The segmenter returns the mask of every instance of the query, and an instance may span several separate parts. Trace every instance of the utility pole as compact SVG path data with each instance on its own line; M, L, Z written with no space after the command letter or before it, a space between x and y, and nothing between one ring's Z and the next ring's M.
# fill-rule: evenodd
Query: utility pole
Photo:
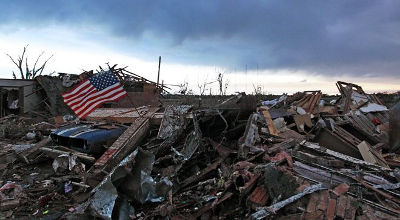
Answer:
M158 70L157 83L157 87L159 87L159 83L160 71L161 60L161 56L159 56L159 61Z

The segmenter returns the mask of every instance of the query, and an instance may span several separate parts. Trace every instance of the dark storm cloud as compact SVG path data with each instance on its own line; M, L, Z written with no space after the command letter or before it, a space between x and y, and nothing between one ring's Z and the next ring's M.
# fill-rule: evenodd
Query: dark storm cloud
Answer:
M177 62L200 64L219 65L242 69L247 65L249 69L281 69L306 70L321 74L343 74L377 76L375 75L397 76L400 66L400 1L395 0L325 1L232 1L224 0L192 1L170 0L134 1L108 1L104 0L90 1L57 0L13 1L2 1L0 12L0 22L5 24L10 23L20 26L27 25L41 27L49 25L64 25L84 27L94 25L103 29L112 36L121 38L149 52L165 55Z

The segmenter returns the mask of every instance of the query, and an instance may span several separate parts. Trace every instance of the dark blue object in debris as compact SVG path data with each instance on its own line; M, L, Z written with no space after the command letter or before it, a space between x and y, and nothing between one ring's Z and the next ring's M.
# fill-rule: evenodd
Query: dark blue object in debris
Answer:
M112 126L97 126L93 125L79 124L81 125L66 126L58 129L52 132L50 136L51 136L52 140L58 144L83 152L88 153L100 153L104 152L106 147L110 146L126 129L126 127L116 125Z

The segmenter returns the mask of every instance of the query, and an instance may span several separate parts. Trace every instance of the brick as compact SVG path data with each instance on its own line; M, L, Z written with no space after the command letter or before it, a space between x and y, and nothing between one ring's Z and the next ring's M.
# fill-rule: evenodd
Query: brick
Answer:
M273 157L271 159L272 162L281 163L286 160L288 165L290 166L288 167L293 167L293 160L291 156L286 152L284 151L282 151L278 153Z
M308 182L304 182L304 183L300 185L300 186L296 188L296 192L300 192L299 193L303 191L305 191L303 190L310 186L310 183Z
M265 186L259 186L254 189L254 190L250 195L248 198L248 205L249 205L253 208L264 206L266 205L268 199L268 195L264 187Z
M345 214L345 218L343 218L347 220L351 220L355 219L355 217L357 206L357 201L351 197L349 195L347 198L347 202Z
M291 214L283 216L281 216L277 219L282 220L300 220L304 219L302 213L297 213L295 214ZM216 217L215 219L217 219Z
M347 197L345 196L341 196L337 199L336 212L336 216L339 217L344 218L345 216L345 212L347 205Z
M340 184L336 187L334 188L333 193L338 196L342 195L348 191L349 189L349 185L348 185L344 183Z
M357 216L357 220L369 220L369 218L365 215L359 215L361 216Z
M336 202L336 200L334 199L329 199L329 201L326 213L326 219L331 220L333 220L335 216Z
M324 215L322 211L318 210L317 211L310 213L305 213L302 215L302 219L307 220L322 220L324 219Z
M307 207L306 211L309 213L311 213L315 211L316 209L316 205L318 198L319 194L317 193L313 193L311 196L309 201Z
M325 190L321 192L320 195L319 199L319 203L317 207L320 210L325 211L328 205L329 195L329 194L328 190Z

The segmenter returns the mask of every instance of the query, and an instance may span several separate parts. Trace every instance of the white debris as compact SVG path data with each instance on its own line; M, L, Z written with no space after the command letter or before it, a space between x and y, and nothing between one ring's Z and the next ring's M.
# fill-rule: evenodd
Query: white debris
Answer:
M374 103L369 103L365 106L360 108L361 111L365 113L374 112L386 111L389 109L385 106Z

